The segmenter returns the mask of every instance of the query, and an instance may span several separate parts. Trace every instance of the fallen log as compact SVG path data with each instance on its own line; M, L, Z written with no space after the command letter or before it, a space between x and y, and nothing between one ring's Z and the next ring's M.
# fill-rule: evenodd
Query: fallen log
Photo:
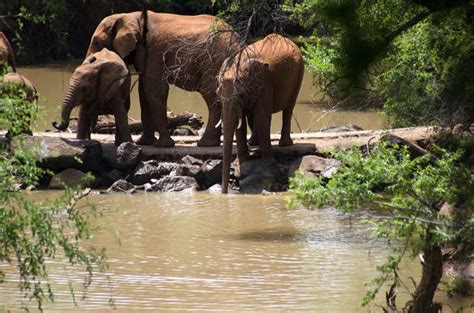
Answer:
M188 112L186 111L180 114L176 114L172 111L168 111L167 115L168 121L168 127L171 133L176 129L180 127L186 126L193 130L199 130L202 126L204 124L201 117L194 113ZM115 119L113 115L100 115L96 125L92 132L99 134L114 134L116 129L115 123ZM143 126L140 120L136 120L129 117L128 122L131 134L141 134L143 131ZM77 131L77 126L78 118L71 118L69 128L71 132L76 133Z
M299 156L321 152L326 152L335 148L340 148L344 149L354 146L361 146L373 143L380 139L383 136L389 133L413 142L427 139L435 132L435 128L431 127L414 127L412 128L407 128L383 130L374 130L356 131L336 133L323 133L319 132L311 133L295 133L291 135L295 145L287 147L279 147L277 143L280 137L278 134L272 134L271 137L274 151L278 154L292 156ZM143 152L148 156L164 156L169 158L186 155L197 156L210 156L221 157L222 153L222 147L197 147L196 144L200 137L198 136L173 136L177 146L170 148L163 148L151 146L144 146ZM38 132L33 135L40 137L52 137L68 139L74 139L76 134L60 132ZM114 140L114 135L108 134L92 134L91 138L101 142L103 146L113 146ZM138 139L138 136L133 136L134 141ZM234 145L233 153L235 156L236 150Z

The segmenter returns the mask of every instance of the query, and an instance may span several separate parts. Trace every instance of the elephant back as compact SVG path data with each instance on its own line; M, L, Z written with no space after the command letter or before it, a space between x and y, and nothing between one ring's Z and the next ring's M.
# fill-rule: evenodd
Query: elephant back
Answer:
M31 101L36 100L37 92L34 86L31 81L22 75L18 73L8 73L4 75L1 88L0 89L3 90L9 89L16 94L20 96L22 92L24 92L27 100Z

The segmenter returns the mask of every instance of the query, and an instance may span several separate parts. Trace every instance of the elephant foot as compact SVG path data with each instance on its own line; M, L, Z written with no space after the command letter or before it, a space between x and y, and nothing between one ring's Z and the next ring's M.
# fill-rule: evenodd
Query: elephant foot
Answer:
M248 141L248 144L251 146L257 146L259 145L258 138L256 138L256 137L252 135Z
M174 147L175 145L175 141L170 137L166 137L164 138L160 137L153 145L157 147Z
M280 146L288 146L293 145L293 140L289 137L285 138L280 138L279 145Z
M221 142L220 140L220 136L216 138L206 138L202 137L197 143L197 146L203 147L207 147L220 146Z
M149 137L141 136L136 142L136 144L143 145L154 145L159 141L154 137Z

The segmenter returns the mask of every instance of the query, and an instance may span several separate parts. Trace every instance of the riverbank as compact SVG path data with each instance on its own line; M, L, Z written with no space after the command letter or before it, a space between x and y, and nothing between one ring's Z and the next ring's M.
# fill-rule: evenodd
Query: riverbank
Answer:
M132 193L138 190L153 191L190 191L210 189L214 192L220 192L219 188L222 169L222 147L200 147L196 145L199 136L173 136L177 146L170 148L151 147L125 143L116 148L114 144L114 135L102 134L92 134L92 140L77 140L74 133L44 132L36 132L33 137L26 137L26 141L29 146L37 146L36 151L40 166L49 171L38 188L53 189L62 188L66 185L77 185L103 190ZM231 184L234 191L244 193L254 193L286 191L288 187L288 179L298 170L308 175L330 175L338 166L337 161L327 158L327 152L336 148L345 149L354 146L365 148L384 138L410 145L415 152L424 153L417 143L426 142L435 131L434 127L420 127L382 130L355 130L350 127L331 129L327 132L299 133L292 134L294 145L287 147L278 147L279 134L271 134L274 156L274 160L260 160L258 147L250 147L251 159L241 167L237 160L232 163ZM235 144L232 153L237 154ZM87 173L92 174L93 178L89 179ZM132 138L137 141L138 136Z
M376 142L385 134L391 134L413 142L428 139L435 131L435 127L429 127L423 126L421 127L398 128L392 129L366 130L338 131L324 132L293 133L291 135L295 145L288 147L280 147L276 145L281 135L277 134L271 134L271 139L274 151L277 154L281 153L286 154L296 153L327 152L332 149L337 148L345 149L354 146L359 146ZM176 143L176 146L172 148L162 148L151 146L142 146L144 153L148 156L155 156L159 157L180 155L209 156L222 156L222 147L197 147L196 144L200 137L198 136L172 136ZM40 137L74 139L76 135L72 133L46 132L35 132L33 136ZM114 134L92 134L91 139L99 141L104 144L109 144L114 142ZM139 135L132 136L133 140L137 140ZM235 144L232 151L235 156L236 149Z

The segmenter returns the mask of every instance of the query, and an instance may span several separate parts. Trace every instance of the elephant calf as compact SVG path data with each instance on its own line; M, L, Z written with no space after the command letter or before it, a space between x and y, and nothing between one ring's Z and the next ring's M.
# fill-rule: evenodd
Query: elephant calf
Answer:
M128 119L127 114L130 107L129 93L131 79L126 65L122 59L115 53L105 48L86 58L80 66L76 68L70 80L69 89L63 101L61 110L62 122L59 124L53 121L53 126L59 130L66 130L69 124L70 114L73 108L80 105L80 109L77 133L77 139L90 139L91 127L95 126L98 115L107 114L114 114L116 126L115 144L118 145L122 142L132 141L128 124Z
M227 193L229 176L233 135L236 131L238 156L240 164L248 159L248 151L246 135L246 117L249 117L249 123L259 144L262 158L271 157L270 126L272 113L283 111L283 122L279 144L283 146L293 144L290 136L292 112L297 98L304 72L304 67L302 55L298 47L290 40L277 34L272 34L248 46L240 53L224 62L218 77L219 83L217 92L222 103L222 118L224 138L224 146L222 182L222 192Z

